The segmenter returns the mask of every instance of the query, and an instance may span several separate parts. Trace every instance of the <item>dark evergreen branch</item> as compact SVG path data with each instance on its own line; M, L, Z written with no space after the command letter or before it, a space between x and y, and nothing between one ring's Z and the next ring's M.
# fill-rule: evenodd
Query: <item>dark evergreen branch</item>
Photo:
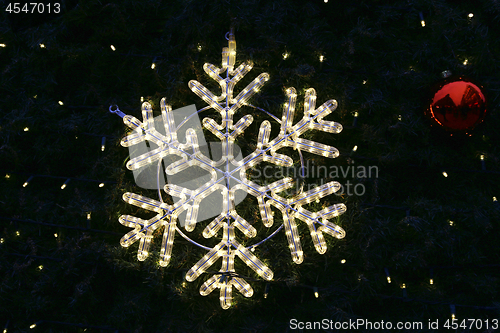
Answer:
M98 233L103 233L112 235L116 235L123 236L123 234L105 230L93 229L81 227L64 225L49 223L31 220L32 219L20 219L16 218L4 217L0 216L0 219L12 221L17 222L28 223L47 226L54 227L69 229L79 230L80 231Z

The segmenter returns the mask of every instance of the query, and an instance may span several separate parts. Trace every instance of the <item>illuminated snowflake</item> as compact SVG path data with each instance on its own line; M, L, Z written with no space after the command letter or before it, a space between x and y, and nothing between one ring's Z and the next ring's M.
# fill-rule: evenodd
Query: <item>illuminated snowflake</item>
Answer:
M188 82L191 90L222 116L221 124L210 118L203 119L203 126L220 139L222 146L222 156L220 160L214 161L201 152L197 133L190 127L185 134L185 140L179 141L172 108L161 99L161 117L164 128L160 131L153 117L151 104L145 102L142 106L143 122L129 115L122 115L124 123L134 131L122 140L121 144L126 147L146 142L153 144L156 148L131 159L127 164L127 169L134 170L149 165L160 164L168 155L178 155L178 159L167 166L165 172L170 176L192 167L200 167L210 174L210 179L203 185L194 190L174 184L164 185L163 192L178 199L172 205L159 201L133 193L125 193L122 198L128 203L156 213L155 217L147 220L124 214L119 219L120 223L134 229L121 238L121 245L127 247L139 240L138 260L146 260L154 231L163 227L163 239L160 252L160 266L167 266L170 262L176 232L185 237L180 228L178 218L181 213L186 212L184 229L189 232L193 231L197 224L200 202L216 190L222 194L223 210L202 230L205 238L220 237L220 242L211 248L204 247L208 252L186 274L186 281L193 281L210 268L218 259L222 257L222 268L204 283L199 291L203 295L209 295L215 288L220 288L220 302L223 309L231 307L233 286L246 297L252 296L253 288L234 272L234 261L236 256L263 278L271 281L274 273L259 259L251 251L255 245L245 247L237 241L236 229L251 238L257 235L256 229L235 211L235 191L243 191L257 198L262 223L267 227L271 227L273 223L272 205L282 214L284 228L293 261L299 265L303 260L303 253L296 220L301 220L307 225L317 252L323 254L327 249L323 234L328 234L339 239L345 236L344 230L328 220L346 212L345 204L335 204L314 213L302 206L340 190L339 182L330 182L306 192L300 192L289 199L278 194L295 185L293 178L283 178L264 187L246 178L246 171L263 162L289 167L293 165L292 157L277 153L280 148L288 147L332 158L338 157L338 150L330 146L307 140L299 137L308 130L316 130L338 134L342 129L341 124L322 119L337 108L337 101L330 100L316 108L316 92L313 88L306 90L303 118L293 126L297 94L295 88L287 88L286 93L288 100L284 107L279 134L270 141L271 125L268 120L261 122L256 149L249 155L238 161L233 155L234 141L253 121L252 115L245 115L234 124L233 117L265 83L269 78L268 73L262 73L237 95L233 98L233 88L252 68L252 63L244 63L235 69L236 44L231 32L228 47L223 49L223 60L221 69L209 63L204 65L205 72L220 85L222 93L216 96L196 80ZM222 237L217 235L222 228Z

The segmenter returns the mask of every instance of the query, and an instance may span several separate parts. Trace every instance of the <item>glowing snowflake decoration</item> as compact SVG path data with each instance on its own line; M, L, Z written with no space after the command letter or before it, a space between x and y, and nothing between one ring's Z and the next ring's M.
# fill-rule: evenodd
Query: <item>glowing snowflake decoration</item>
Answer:
M170 262L176 232L187 238L182 232L178 224L178 216L185 211L186 215L184 229L189 232L196 228L200 202L216 190L222 193L223 209L203 230L203 237L208 238L216 237L221 228L222 236L220 242L212 248L201 246L209 251L186 273L186 280L192 282L222 257L222 266L219 272L208 279L199 290L202 295L209 295L215 288L220 288L220 302L223 309L231 307L233 286L246 297L252 296L254 290L244 279L235 274L234 261L236 256L263 278L271 281L274 273L250 251L258 244L246 247L237 242L235 228L250 238L256 236L257 230L235 211L235 190L243 191L257 198L262 223L269 228L273 223L272 205L282 213L283 225L273 235L283 227L285 231L293 261L299 265L303 260L303 253L296 223L297 218L307 224L317 252L324 254L327 249L323 232L340 239L345 236L344 229L327 220L346 212L345 204L336 204L313 213L302 206L340 190L340 184L334 181L305 192L301 192L290 198L284 198L278 194L293 186L293 178L283 178L264 187L246 178L246 171L262 162L289 167L293 165L292 157L277 153L280 148L288 147L332 158L338 157L338 149L299 137L308 130L316 130L338 134L342 129L341 124L322 119L337 108L337 101L329 100L316 109L316 92L313 88L306 90L303 118L293 126L297 94L295 88L288 88L286 92L288 100L284 107L279 134L270 141L271 125L268 120L261 122L256 149L242 160L236 160L233 155L234 141L253 121L252 115L244 115L234 125L233 120L235 113L270 79L268 73L262 73L237 95L233 97L234 86L252 69L252 63L244 63L235 69L236 46L234 35L229 33L229 46L222 51L222 69L210 64L204 64L204 71L220 85L222 93L216 96L196 80L190 81L189 86L194 93L208 103L209 107L220 113L222 120L220 124L209 118L202 119L204 127L218 137L222 144L222 158L218 161L211 160L201 152L196 132L191 128L187 129L185 142L179 142L172 109L166 104L165 99L161 99L161 114L164 127L161 132L156 129L151 105L146 102L142 104L143 123L134 117L119 112L125 124L134 131L120 142L126 147L147 141L158 147L127 162L127 167L131 170L162 162L165 156L176 155L181 158L167 166L165 170L167 174L173 175L196 165L210 173L210 181L194 190L173 184L166 184L163 189L166 194L180 199L172 205L166 204L160 196L160 201L132 193L125 193L122 198L128 203L156 213L155 217L147 220L124 214L119 219L120 223L134 229L121 238L121 245L127 247L139 240L138 260L146 260L154 230L164 227L160 256L160 266L167 266ZM226 78L221 77L226 71Z

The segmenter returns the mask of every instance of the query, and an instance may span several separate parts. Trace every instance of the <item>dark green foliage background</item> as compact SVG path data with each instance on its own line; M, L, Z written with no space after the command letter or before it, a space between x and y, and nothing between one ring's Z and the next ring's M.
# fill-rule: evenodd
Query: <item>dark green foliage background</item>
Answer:
M496 0L472 1L263 1L63 1L61 14L10 14L2 10L0 20L0 62L0 236L4 241L0 246L0 329L6 325L9 332L27 332L35 321L37 332L113 331L130 332L289 332L289 319L320 320L422 321L450 319L450 304L455 305L457 318L500 318L499 252L500 206L492 197L500 198L500 120L497 112L500 94L500 2ZM301 118L304 88L315 87L319 104L334 97L340 105L328 119L345 125L341 134L307 133L306 137L338 147L341 154L335 161L305 154L306 159L318 166L378 166L378 177L325 179L364 185L366 192L362 196L332 195L310 209L343 201L349 210L336 221L348 232L344 240L327 239L329 250L324 256L316 253L304 224L300 224L305 256L303 265L292 264L283 231L254 252L276 273L267 298L262 297L267 284L238 262L237 273L247 276L256 293L247 300L235 291L235 304L229 311L220 309L217 292L203 298L198 291L208 273L183 287L184 274L205 253L177 236L171 265L166 268L158 268L158 249L162 232L157 232L150 258L143 262L136 261L136 245L124 250L118 240L129 230L117 222L122 213L149 218L148 213L122 203L121 196L126 191L146 194L135 186L131 172L124 167L129 152L118 144L127 131L118 117L107 112L110 104L118 104L122 111L140 118L140 97L150 100L158 114L160 97L165 97L174 108L196 103L198 109L205 106L186 86L192 78L214 88L202 67L206 61L220 66L221 48L227 45L223 35L234 25L238 48L237 63L250 59L256 63L245 82L266 71L272 78L251 102L280 117L285 87L295 86L299 94L296 120ZM423 114L431 87L440 81L440 73L447 69L483 84L489 102L489 116L470 138L450 137L431 127ZM255 144L258 126L267 116L250 108L241 109L254 115L254 126L237 142L245 151ZM270 233L257 219L255 201L237 208L259 230L258 238ZM107 137L106 151L100 152L102 135ZM30 175L37 175L25 189L22 185ZM321 179L308 176L307 183L319 183ZM484 153L486 170L481 169L480 155ZM419 13L423 14L427 25L421 28ZM67 178L72 178L65 190L59 188ZM352 126L355 111L360 112L356 126ZM393 283L387 284L385 269L389 271ZM197 228L192 237L199 239L202 228ZM315 299L312 288L317 287L321 297ZM91 210L93 219L87 224L86 213Z

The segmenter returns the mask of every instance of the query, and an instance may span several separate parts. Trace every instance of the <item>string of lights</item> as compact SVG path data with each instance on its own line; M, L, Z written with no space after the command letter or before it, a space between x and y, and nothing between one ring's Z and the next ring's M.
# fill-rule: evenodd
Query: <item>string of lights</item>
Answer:
M433 305L447 305L450 309L450 314L453 319L457 318L455 309L459 307L475 309L476 310L495 311L499 310L497 306L490 306L466 304L459 304L455 302L439 300L431 300L419 298L410 298L407 294L408 287L404 282L400 286L403 296L381 294L381 293L374 294L370 297L382 299L392 299L399 300L406 303L411 302ZM323 299L331 295L338 297L339 294L360 295L362 291L349 289L339 288L337 284L321 287L304 284L296 284L295 287L308 289L312 290L314 297ZM207 271L203 274L214 274L222 278L226 277L241 278L252 281L265 283L263 298L269 298L270 288L271 284L277 285L282 284L288 285L287 279L275 279L263 282L262 280L242 275L232 272ZM107 326L99 326L86 324L55 321L40 320L29 326L31 330L43 323L66 325L85 328L104 329L112 329ZM56 261L62 261L62 259L58 258L10 253L8 254L27 258L44 259ZM482 267L480 268L500 267L500 264L492 264L490 265L473 265L477 268ZM434 268L463 268L467 266L432 266ZM391 283L388 269L385 267L388 282ZM10 321L5 324L4 331L8 329ZM40 265L35 269L42 270L44 266ZM345 264L345 260L342 260L341 264ZM434 284L431 278L430 285ZM181 268L176 271L184 271Z
M76 181L96 183L101 187L103 187L107 184L116 184L116 181L107 180L105 181L85 178L77 177L57 176L51 175L37 174L33 174L24 172L16 171L3 171L5 179L10 179L13 174L28 176L27 180L23 183L22 187L27 187L34 178L44 178L59 179L63 179L66 181L61 185L61 189L65 189L70 181Z
M86 330L88 329L103 330L112 330L116 332L118 332L119 331L115 328L107 325L105 326L95 325L79 323L74 323L61 321L45 320L40 320L28 326L30 327L28 328L32 330L34 329L41 326L49 326L46 324L51 324L59 326L69 326L82 328ZM8 328L10 321L8 321L4 328L3 333L9 333Z
M106 230L92 229L84 227L73 226L57 224L50 223L32 220L30 219L23 219L8 217L4 217L0 216L0 219L4 220L8 220L14 222L28 223L46 226L67 229L72 229L87 232L99 233L103 233L113 235L120 235L122 234Z

